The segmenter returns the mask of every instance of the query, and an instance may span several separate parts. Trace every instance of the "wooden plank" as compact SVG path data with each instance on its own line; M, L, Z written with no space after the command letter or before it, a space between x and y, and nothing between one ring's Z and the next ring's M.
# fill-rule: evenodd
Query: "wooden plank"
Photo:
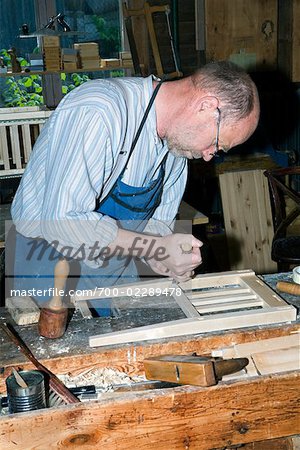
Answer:
M297 346L291 347L284 349L278 349L274 351L260 352L251 354L251 357L255 364L256 369L260 375L269 375L274 373L278 373L288 371L295 371L300 370L300 346L299 341Z
M179 286L175 284L175 289L173 294L173 298L174 298L177 304L182 310L186 316L186 317L191 318L199 318L199 314L197 310Z
M216 312L221 312L225 313L229 311L240 310L246 308L248 308L259 307L259 303L256 298L255 300L248 299L244 300L238 299L234 299L239 301L231 301L233 302L228 301L224 303L218 304L220 303L217 303L206 305L199 304L195 305L197 311L201 314Z
M206 39L206 61L215 60L231 59L241 65L246 69L265 68L269 69L271 67L276 68L277 60L277 0L252 0L251 2L247 0L232 0L229 2L225 0L206 0L205 5Z
M272 440L256 442L250 443L243 446L242 450L300 450L300 449L297 445L296 441L293 440L296 439L299 444L299 438L295 437L291 437L289 438L280 438Z
M300 64L298 55L300 50L300 32L299 28L300 12L300 2L297 0L279 0L278 3L279 8L278 41L278 66L288 77L292 82L300 82Z
M251 268L258 273L271 273L276 271L277 267L275 262L271 260L271 246L274 233L268 186L267 181L263 175L263 170L253 170L255 171L231 172L220 174L219 177L226 233L228 244L230 264L232 270Z
M32 150L32 146L30 134L30 126L29 124L25 124L21 126L22 130L22 137L24 152L24 162L27 163L29 159L30 154Z
M25 169L9 169L7 170L0 170L0 178L11 178L21 176L24 172Z
M9 170L10 168L9 155L8 151L8 147L6 131L6 127L4 126L0 126L0 152L1 150L0 156L1 160L1 164L4 164L4 168L5 170Z
M300 336L295 334L292 335L263 340L263 341L240 344L218 350L213 350L212 355L218 357L222 357L226 359L230 358L247 357L249 360L249 364L247 367L247 375L249 376L266 375L274 373L278 373L300 369Z
M255 275L255 272L249 269L247 270L228 271L216 273L202 274L186 282L180 283L180 287L187 292L200 288L212 288L217 289L221 287L227 286L238 285L241 281L242 277L247 276Z
M52 111L21 111L9 113L3 113L3 111L1 108L0 113L0 121L4 122L4 120L7 125L10 121L12 125L16 123L20 125L24 123L28 123L29 122L34 123L45 122L50 115L51 115Z
M278 337L270 338L265 339L254 342L240 343L234 346L228 347L223 348L219 350L215 350L213 353L214 356L222 356L223 358L246 357L253 353L257 353L260 351L264 352L276 350L289 348L294 346L299 345L299 334L294 332L293 334Z
M16 166L16 169L22 169L21 156L20 144L19 139L18 129L18 125L11 125L9 128L10 135L11 141L12 152L13 162Z
M8 450L19 448L51 448L85 446L89 448L125 449L130 450L138 444L141 449L177 450L184 448L196 448L200 450L225 447L244 443L293 435L300 433L299 410L299 392L296 388L300 375L296 373L285 375L259 378L251 381L224 383L208 388L191 387L185 386L173 389L141 393L112 394L102 397L100 401L57 408L50 410L42 410L0 418L0 446Z
M270 288L261 280L256 277L243 277L241 282L245 283L245 286L249 287L260 296L264 304L264 307L269 308L283 306L287 303L277 294Z
M152 17L151 8L147 2L145 2L144 6L144 10L145 18L149 34L152 49L156 67L158 77L162 77L164 73L161 60L157 42L156 34L154 28Z
M138 327L116 332L93 336L89 337L89 345L93 347L118 344L122 344L132 342L140 342L150 340L159 339L218 331L228 329L235 329L243 327L247 327L287 322L295 320L296 316L295 309L287 305L286 307L270 309L267 312L263 310L249 310L237 312L225 313L212 316L201 316L197 319L188 318L146 326Z
M296 0L293 3L293 26L292 24L293 29L292 33L293 33L292 59L292 82L300 82L300 63L299 59L300 45L300 31L299 27L300 15L300 1Z
M200 300L202 299L208 301L212 301L214 297L218 297L218 301L222 301L223 296L227 297L229 295L233 296L240 295L247 295L251 294L252 291L248 288L244 288L222 289L214 288L213 290L211 289L208 291L204 291L200 292L198 291L194 291L188 292L188 297L193 303L194 304L198 299Z
M196 307L203 305L216 305L216 304L220 305L227 304L229 301L233 303L238 305L240 301L246 301L253 302L253 304L260 306L262 302L261 301L255 294L251 294L253 295L231 295L227 296L223 295L216 298L212 297L204 297L200 299L196 299L192 301L192 304Z

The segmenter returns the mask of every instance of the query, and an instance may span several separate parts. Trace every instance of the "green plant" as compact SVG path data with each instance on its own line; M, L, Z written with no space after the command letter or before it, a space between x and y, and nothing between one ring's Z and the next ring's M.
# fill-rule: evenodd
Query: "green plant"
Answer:
M16 77L12 76L7 78L5 82L5 86L2 92L2 97L4 102L4 106L8 107L31 106L36 106L41 105L44 103L42 94L41 77L40 75L28 75L29 76ZM3 59L4 65L10 66L10 57L6 49L1 49L0 55ZM22 67L26 67L30 64L22 57L17 57Z
M62 87L62 92L64 95L74 89L74 88L79 86L87 81L91 80L90 79L87 75L81 75L77 73L68 74L68 75L65 73L61 73Z
M41 96L42 88L40 84L41 77L37 75L31 75L31 76L19 78L14 77L10 77L6 80L5 85L6 86L3 90L2 95L4 102L5 106L9 107L20 106L34 106L41 105L44 103L42 94Z
M100 53L102 57L110 57L114 54L118 55L118 54L121 49L121 44L120 31L119 27L115 26L108 26L105 19L97 15L93 15L92 17L95 25L99 34L99 37L101 42L101 46Z
M4 101L4 105L8 107L21 106L36 106L41 105L44 103L42 94L41 79L40 75L29 75L31 76L17 77L11 77L7 78L5 83L5 87L2 92L2 97Z
M42 77L37 74L32 74L28 73L28 76L23 76L19 77L15 76L8 77L5 82L2 91L2 97L5 107L39 106L44 104L42 92ZM77 73L74 73L67 76L65 73L61 73L62 87L62 93L65 95L76 87L89 80L90 79L86 74L81 75ZM9 66L10 64L10 57L6 49L0 50L0 55L3 59L4 65ZM18 59L22 67L28 67L28 63L24 58L20 57Z

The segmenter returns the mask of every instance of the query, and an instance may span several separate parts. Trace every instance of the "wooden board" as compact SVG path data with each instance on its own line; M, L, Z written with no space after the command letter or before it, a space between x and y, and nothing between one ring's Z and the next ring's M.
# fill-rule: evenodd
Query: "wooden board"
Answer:
M206 450L214 448L223 448L249 442L267 440L300 433L299 412L299 371L287 374L256 377L250 380L223 382L214 387L206 388L191 386L182 386L177 388L121 394L114 393L105 395L97 401L78 405L72 405L46 410L0 417L0 447L9 450L17 448L27 449L80 448L132 450L137 444L144 450L153 449L166 450L189 449ZM96 350L90 355L77 355L70 354L44 360L45 365L56 373L82 372L94 367L117 367L128 373L141 373L145 356L173 353L181 354L186 352L202 354L213 348L238 343L258 341L267 337L287 336L295 330L295 326L288 325L274 328L247 331L241 330L224 334L204 336L200 339L193 338L184 342L170 342L139 346ZM4 378L8 376L10 367L6 365L4 373L0 375L0 392L4 392ZM14 366L32 368L29 364L21 360Z
M238 344L233 346L215 350L211 353L214 357L222 357L226 359L243 357L247 357L249 360L249 364L247 367L247 376L255 376L265 374L279 373L294 370L300 370L300 335L296 331L296 333L286 336L277 337L254 342Z
M300 378L294 374L283 378L279 376L251 383L239 383L208 388L184 387L174 389L168 394L165 390L136 394L130 393L93 402L89 406L82 404L71 407L63 407L47 411L38 411L28 414L20 414L14 417L0 419L0 442L6 450L18 448L62 448L82 446L88 448L123 449L132 450L138 443L139 448L164 450L190 448L205 450L212 448L223 448L229 444L250 442L255 440L270 439L300 432L299 425L299 410L295 387ZM217 410L213 405L218 405Z
M299 25L300 17L300 4L299 0L279 0L279 27L278 31L279 35L278 44L278 67L288 76L291 81L296 82L300 82L300 62L299 58L300 46L300 29Z
M205 23L206 61L229 59L237 63L246 69L265 69L276 68L277 60L277 0L231 0L230 2L226 0L205 0Z
M271 251L272 239L274 234L268 184L266 177L263 174L263 170L247 170L245 171L228 172L219 175L221 195L230 263L230 268L233 270L246 269L250 267L258 274L267 273L272 273L277 270L277 266L275 262L271 260Z
M115 298L117 307L117 298L125 295L138 296L147 291L154 296L164 291L164 295L173 296L176 303L182 310L187 318L129 329L90 337L89 342L92 347L162 338L237 328L296 320L296 309L288 304L272 290L250 270L244 271L200 275L190 281L176 285L170 280L164 279L142 283L134 283L130 285L115 286L111 288L100 289L94 293L73 296L72 300L75 306L92 299L97 300L106 299L109 295Z

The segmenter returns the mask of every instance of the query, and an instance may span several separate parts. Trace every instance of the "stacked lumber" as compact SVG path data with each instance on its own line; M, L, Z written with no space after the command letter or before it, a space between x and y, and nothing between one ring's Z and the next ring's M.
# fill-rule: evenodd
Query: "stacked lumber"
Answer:
M68 70L76 70L78 66L77 50L74 49L64 48L62 50L62 61L63 69Z
M133 67L133 65L132 56L130 51L122 51L124 52L120 52L119 57L120 55L120 65L124 67Z
M74 49L77 50L80 62L80 67L84 69L91 69L98 68L100 67L100 63L99 48L97 43L93 42L87 42L85 43L75 43L74 45Z
M61 50L58 36L43 36L43 53L44 69L47 71L57 71L61 70Z
M110 58L108 59L101 59L101 66L102 68L109 67L119 67L120 65L120 60L116 58Z

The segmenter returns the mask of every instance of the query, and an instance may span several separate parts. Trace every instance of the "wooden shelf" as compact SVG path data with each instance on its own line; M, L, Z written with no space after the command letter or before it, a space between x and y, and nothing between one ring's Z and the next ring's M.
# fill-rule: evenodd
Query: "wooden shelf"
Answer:
M48 30L48 33L46 28L41 30L27 35L19 35L18 37L22 39L35 38L43 37L44 36L56 36L60 37L69 36L81 35L85 35L88 33L86 32L75 31L65 32L60 32L53 30Z
M4 73L0 73L0 77L20 76L41 75L53 74L62 73L80 73L84 72L88 73L95 72L107 71L120 70L124 70L133 69L133 65L132 67L124 66L109 66L105 67L101 67L92 69L82 69L78 68L74 70L70 70L50 71L40 71L20 72L14 73L10 72Z

